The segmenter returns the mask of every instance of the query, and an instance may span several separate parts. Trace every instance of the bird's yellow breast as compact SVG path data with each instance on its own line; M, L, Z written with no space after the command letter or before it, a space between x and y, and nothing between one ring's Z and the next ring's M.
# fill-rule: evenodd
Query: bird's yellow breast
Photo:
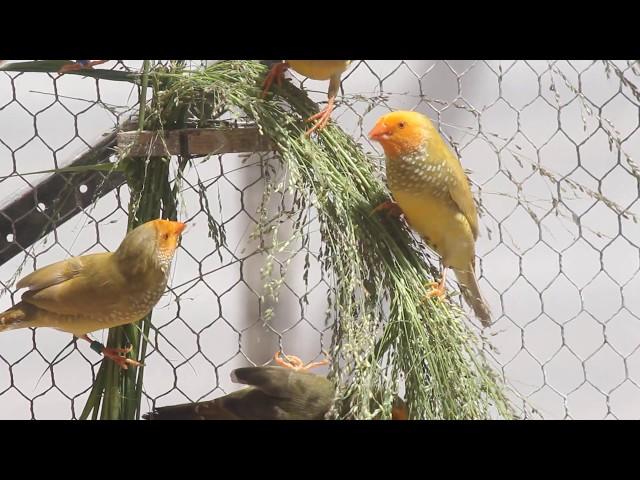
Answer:
M449 157L442 155L438 149L429 149L425 148L392 159L387 156L386 171L389 188L411 227L441 256L445 266L466 269L474 257L475 238L472 227L460 207L452 197L451 192L458 180Z
M466 268L474 255L474 236L466 217L460 212L454 204L447 200L433 195L427 192L413 193L400 190L392 192L396 201L402 210L408 223L427 243L433 249L442 257L443 262L447 267Z
M351 60L287 60L287 62L293 70L306 77L316 80L327 80L334 76L342 73L348 66Z

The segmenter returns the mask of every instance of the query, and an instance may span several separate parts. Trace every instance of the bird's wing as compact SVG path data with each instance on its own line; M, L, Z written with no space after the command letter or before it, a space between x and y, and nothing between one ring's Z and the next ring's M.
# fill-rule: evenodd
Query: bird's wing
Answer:
M285 398L289 396L291 392L290 381L292 375L297 372L289 368L270 366L265 367L248 367L235 369L232 373L231 376L233 382L253 386L269 395L280 398Z
M22 300L45 310L60 314L76 315L81 314L91 314L95 312L103 312L111 309L122 300L121 289L117 288L117 283L122 281L109 259L110 253L103 253L77 257L48 266L34 272L20 281L18 287L30 287L22 296Z
M219 398L215 400L161 407L156 407L153 411L143 415L143 418L149 420L237 420L243 418L224 408Z
M229 415L233 415L238 418L245 420L285 420L290 417L286 409L287 400L268 394L258 388L248 387L227 395L216 400L218 407Z
M232 380L238 383L253 385L255 397L261 394L265 397L263 410L274 419L322 419L331 406L335 391L332 383L326 377L302 371L295 371L286 367L253 367L237 369L232 372Z
M433 153L439 158L445 158L449 171L448 173L453 180L448 185L448 190L451 198L468 221L475 239L478 235L478 216L472 193L466 175L458 158L438 135L440 142L432 146Z
M156 408L153 412L146 414L144 418L154 420L279 420L302 419L318 419L323 417L330 407L334 391L331 383L324 377L304 372L297 372L287 368L277 367L251 367L237 369L232 372L234 382L252 385L210 401Z
M75 257L70 259L61 261L36 270L23 278L17 282L16 287L20 289L27 288L30 290L40 290L61 283L77 276L82 271L82 262L80 258Z
M209 401L198 402L162 407L156 407L153 412L146 413L143 417L148 420L279 420L288 418L287 413L278 405L282 400L270 396L255 387L248 387Z

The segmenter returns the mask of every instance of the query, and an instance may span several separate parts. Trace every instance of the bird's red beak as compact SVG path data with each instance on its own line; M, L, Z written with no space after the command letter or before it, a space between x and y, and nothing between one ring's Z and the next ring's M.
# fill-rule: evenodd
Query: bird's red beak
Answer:
M178 222L174 222L175 224L175 231L177 235L181 234L185 229L187 226L187 224L186 223Z
M388 138L387 133L388 135L388 130L387 125L383 122L378 122L375 126L369 133L369 139L376 141L382 141Z

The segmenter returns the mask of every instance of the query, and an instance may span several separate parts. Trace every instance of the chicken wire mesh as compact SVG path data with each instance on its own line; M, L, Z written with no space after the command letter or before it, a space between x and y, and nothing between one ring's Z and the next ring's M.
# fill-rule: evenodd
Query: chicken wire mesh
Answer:
M481 205L481 235L477 243L479 284L494 314L494 325L484 333L492 346L485 349L497 369L520 397L513 400L522 407L525 401L542 418L640 418L640 231L635 216L640 212L638 172L633 160L640 143L637 81L640 65L626 61L389 61L355 61L344 76L334 121L370 151L375 151L366 134L381 114L398 109L416 109L432 118L457 151L474 184L473 189ZM237 388L228 377L235 367L266 364L279 347L310 361L331 343L333 317L326 312L330 282L319 266L320 235L310 218L311 242L294 242L273 258L264 253L265 236L254 234L261 215L288 207L291 197L265 194L266 179L282 179L283 173L266 153L247 155L228 154L192 160L180 181L180 219L189 225L173 266L168 292L154 309L150 352L147 357L142 411L170 404L214 398ZM71 256L116 249L126 230L128 188L104 174L89 182L69 174L52 199L33 189L52 173L31 174L63 166L106 138L104 134L135 110L137 94L129 84L68 75L1 72L0 79L0 256L1 310L20 300L13 285L19 274ZM65 349L70 336L50 329L26 329L0 333L0 418L77 418L85 403L101 359L83 343ZM61 204L75 203L80 207L66 214L69 219L32 246L17 245L16 228L32 211L7 214L7 206L25 192L33 192L32 208L53 219ZM294 76L317 102L326 102L326 84ZM209 212L225 230L226 242L218 248L208 235ZM103 68L139 70L141 62L113 62ZM279 227L278 238L287 239L287 222ZM277 286L278 302L264 292ZM96 332L93 337L105 342L107 332Z

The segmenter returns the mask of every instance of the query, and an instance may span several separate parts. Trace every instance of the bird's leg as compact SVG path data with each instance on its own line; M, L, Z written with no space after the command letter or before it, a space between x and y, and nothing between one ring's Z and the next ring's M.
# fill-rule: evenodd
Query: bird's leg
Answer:
M310 136L314 131L319 130L325 127L329 120L334 109L334 103L335 97L331 96L326 107L322 110L316 114L307 119L307 122L315 121L315 124L308 130L305 133L306 136Z
M58 73L64 73L86 69L92 69L94 66L108 62L108 60L92 60L88 61L84 60L80 60L73 63L65 65L59 69Z
M329 360L325 358L324 360L316 362L312 362L305 365L303 361L299 357L291 355L284 355L284 359L281 355L281 351L277 351L274 355L274 362L281 366L292 369L296 371L306 371L310 369L315 367L324 365L329 364Z
M382 212L393 217L400 217L403 213L403 212L399 205L395 202L391 200L387 200L376 207L371 213L375 213Z
M110 359L123 369L128 369L128 365L139 366L144 366L144 364L121 355L122 354L126 355L132 350L131 346L124 348L114 348L106 347L98 341L93 340L86 334L79 338L87 341L91 344L91 348L98 353L103 355L105 357Z
M263 91L261 97L263 100L269 91L275 79L278 86L281 86L284 79L284 73L290 66L285 62L284 62L273 65L265 78L263 85Z
M275 363L283 367L291 368L297 370L303 367L304 363L299 357L291 355L285 355L283 359L281 351L277 351L274 355L274 359Z
M313 127L308 130L304 135L309 136L315 131L324 128L328 122L334 109L335 97L336 99L340 86L341 77L339 73L338 75L331 76L328 91L328 103L326 107L318 113L306 120L309 122L314 121L316 122Z
M440 299L444 298L446 291L445 287L446 277L446 268L443 265L442 268L441 280L438 282L430 282L428 285L432 288L426 293L425 298L429 298L436 297Z
M330 363L328 359L324 359L316 362L311 362L307 364L303 367L303 370L309 370L313 368L325 365L327 365Z

